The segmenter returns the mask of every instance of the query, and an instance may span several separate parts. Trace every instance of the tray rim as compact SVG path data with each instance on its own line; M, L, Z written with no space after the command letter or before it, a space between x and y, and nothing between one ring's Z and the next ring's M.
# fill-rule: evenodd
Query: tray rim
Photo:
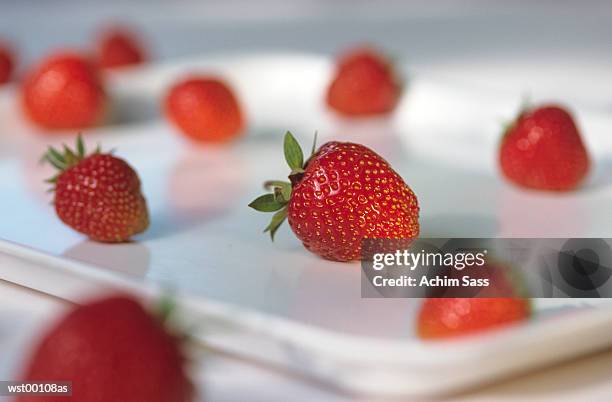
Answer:
M188 318L208 322L207 330L194 334L197 343L215 347L244 357L291 369L316 378L350 392L380 395L432 395L461 389L473 384L563 360L612 345L612 337L601 336L587 345L583 344L578 348L542 348L543 345L566 344L579 334L587 340L590 335L605 334L612 330L612 315L609 308L585 310L572 315L572 325L559 325L560 319L550 319L493 331L459 340L436 342L426 342L415 340L384 340L353 334L346 334L187 293L176 293L176 299L180 309ZM12 267L12 275L1 274L3 280L76 303L97 293L128 291L148 301L166 292L161 286L114 273L85 263L69 260L8 241L0 239L0 264ZM463 375L451 382L433 384L432 380L451 373L457 374L456 370L467 365L482 364L489 367L486 372L481 368L472 372L486 375ZM494 366L486 363L493 354L503 361L503 356L510 358L518 347L524 350L523 356L529 355L529 360L519 359L519 363L506 360L507 364ZM24 281L15 271L33 269L47 273L47 277ZM409 371L414 375L413 381L399 383L389 380ZM373 376L383 386L365 383L360 378ZM52 280L62 280L61 288L52 288ZM535 359L526 350L539 354L541 358ZM249 350L248 343L261 345Z

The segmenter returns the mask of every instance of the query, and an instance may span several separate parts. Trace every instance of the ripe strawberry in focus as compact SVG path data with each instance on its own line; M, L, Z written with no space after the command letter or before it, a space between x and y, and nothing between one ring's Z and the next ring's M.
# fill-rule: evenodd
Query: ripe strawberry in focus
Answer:
M276 212L266 230L273 236L286 217L293 231L308 250L329 260L346 261L361 259L361 243L364 238L391 239L407 239L406 247L419 233L419 208L416 196L404 181L383 158L365 146L353 143L329 142L321 146L304 164L302 150L289 131L284 138L285 158L291 169L290 182L274 181L266 183L274 192L257 198L249 206L261 212Z
M101 34L98 40L97 47L97 62L100 68L105 69L113 69L141 64L147 60L145 48L136 34L124 27L112 27Z
M79 129L93 126L101 122L104 116L106 102L107 98L103 89L97 70L90 60L76 53L65 52L56 54L46 59L27 76L22 88L22 106L25 113L35 124L47 129Z
M15 67L14 54L9 46L0 42L0 85L4 84L10 81Z
M19 397L16 402L43 402L60 401L97 402L188 402L193 400L193 386L186 373L186 360L181 351L180 340L165 328L163 318L151 315L135 300L127 296L113 296L77 307L53 327L44 337L30 359L23 381L72 381L72 396L47 396L25 395Z
M226 142L237 138L242 132L244 128L244 119L242 111L234 94L227 84L215 78L203 77L192 77L178 83L172 87L166 97L164 106L167 118L179 128L182 133L194 140L201 142Z
M563 108L555 105L549 105L522 112L516 120L507 130L502 140L499 158L500 165L503 173L509 180L520 186L534 189L554 191L569 191L578 187L588 173L590 162L588 154L572 116Z
M421 307L417 320L417 335L423 339L437 339L450 338L473 334L523 321L529 318L531 311L529 300L517 297L509 297L507 298L438 298L426 299Z
M351 51L340 58L332 81L328 89L326 99L329 106L340 114L348 116L365 116L386 114L392 111L397 104L402 91L402 86L389 60L371 48L360 48Z
M59 174L49 181L54 184L54 204L57 215L66 224L75 230L88 236L93 240L104 242L126 242L133 236L146 230L149 224L148 212L146 202L141 192L141 185L139 177L132 167L122 160L109 153L102 153L99 149L87 156L81 136L78 136L76 152L65 146L62 153L50 147L45 159L59 170Z

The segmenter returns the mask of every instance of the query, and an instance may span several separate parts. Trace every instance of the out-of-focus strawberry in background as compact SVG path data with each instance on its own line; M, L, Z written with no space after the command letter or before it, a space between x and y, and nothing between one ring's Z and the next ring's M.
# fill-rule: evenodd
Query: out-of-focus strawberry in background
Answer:
M516 73L498 85L508 87L525 78L524 72L514 70L517 64L531 59L534 70L544 73L544 69L559 62L554 70L549 72L557 77L588 61L594 70L604 70L610 61L604 49L609 49L606 35L610 10L606 0L580 2L532 1L471 1L458 3L451 0L438 1L433 4L424 0L370 2L366 0L347 1L299 0L230 1L183 1L178 5L170 1L108 1L104 7L97 6L95 1L54 0L43 5L36 1L3 1L2 6L0 35L19 49L20 69L38 60L52 49L66 46L91 49L103 29L118 23L127 23L141 39L149 59L162 61L206 52L249 51L264 49L283 49L335 53L353 43L366 41L383 45L391 55L406 57L414 65L435 61L442 65L455 64L459 73L477 78L485 71L465 68L473 60L489 60L486 69L497 68Z

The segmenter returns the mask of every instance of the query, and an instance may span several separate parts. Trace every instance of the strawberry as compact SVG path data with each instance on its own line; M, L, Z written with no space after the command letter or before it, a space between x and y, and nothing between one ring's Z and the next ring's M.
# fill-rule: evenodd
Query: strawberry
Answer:
M103 32L98 39L97 48L97 63L100 68L105 69L113 69L140 64L147 60L147 56L144 47L136 34L125 27L115 26Z
M93 64L86 58L75 53L66 52L54 55L44 60L26 79L22 88L22 102L23 110L30 120L43 128L50 129L76 129L90 127L102 121L105 110L106 96L97 72Z
M426 299L422 305L417 320L417 335L423 339L432 339L449 338L472 334L526 320L531 314L531 306L528 295L525 279L513 266L487 255L484 266L478 267L476 271L468 273L452 269L450 276L461 281L467 275L471 281L478 280L487 280L489 285L457 288L453 287L435 289L439 298ZM472 294L475 298L464 298ZM456 253L465 249L456 249ZM462 295L463 298L452 297Z
M180 82L173 86L165 98L165 109L167 118L177 126L182 133L194 140L202 142L227 142L238 137L244 128L244 119L243 114L234 94L227 84L215 78L194 76Z
M389 113L395 108L402 91L402 85L398 79L391 63L382 55L370 48L359 48L351 51L340 58L332 81L327 91L327 104L338 113L348 116L360 116L379 115Z
M417 322L417 335L423 339L440 339L468 335L526 320L530 316L531 310L529 300L518 297L505 297L501 298L434 298L425 300L418 315Z
M58 401L103 402L117 401L126 402L188 402L193 400L194 388L186 373L186 360L181 351L180 339L167 330L162 317L158 318L150 314L134 299L128 296L116 295L76 307L47 332L35 350L25 371L23 381L72 381L72 396L46 396L26 395L18 397L17 402L45 402Z
M284 140L285 159L291 169L290 182L276 181L267 182L267 186L273 188L275 192L256 198L249 206L259 211L276 212L266 230L271 234L272 240L279 226L287 217L292 230L308 250L330 260L345 261L361 259L361 242L365 238L415 239L419 233L419 209L416 196L403 180L382 157L363 145L345 142L329 142L321 146L307 161L303 163L303 152L294 137L288 131Z
M499 156L499 161L503 174L511 181L520 186L533 189L556 191L567 191L575 189L583 180L589 171L590 160L587 151L571 115L563 107L552 105L548 105L523 111L506 131L502 140Z
M9 82L13 73L14 67L14 55L10 47L0 42L0 85Z
M44 158L60 171L57 176L49 180L54 186L55 197L54 202L56 213L65 224L97 241L106 242L123 242L129 240L132 236L142 232L149 226L149 220L146 202L141 192L141 185L137 173L124 161L109 153L102 153L99 149L87 156L81 136L77 140L77 152L64 145L63 154L51 147Z

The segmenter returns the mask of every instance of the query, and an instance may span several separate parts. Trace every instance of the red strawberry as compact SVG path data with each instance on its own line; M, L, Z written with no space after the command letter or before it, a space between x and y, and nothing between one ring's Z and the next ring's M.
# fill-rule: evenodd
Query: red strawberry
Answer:
M180 129L182 133L194 140L204 142L227 142L238 137L244 128L244 118L240 107L231 89L223 82L215 78L203 77L191 77L173 86L166 97L165 102L166 117Z
M116 401L127 402L188 402L193 400L193 386L186 373L186 360L180 349L180 340L165 329L163 320L152 316L136 301L128 296L114 296L77 307L53 327L44 337L36 349L26 370L23 381L72 381L72 396L39 396L31 395L18 397L17 402L46 402L57 401L104 402Z
M530 316L530 303L528 299L506 297L508 298L442 298L426 299L421 308L417 321L417 335L423 339L432 339L449 338L472 334L525 320Z
M26 79L22 88L22 105L25 113L35 124L48 129L76 129L90 127L101 122L105 111L106 96L94 65L86 58L74 53L59 53L44 60Z
M424 339L432 339L456 337L476 333L525 320L531 315L531 305L529 300L523 297L527 295L524 278L512 266L494 259L488 256L485 261L485 265L468 274L464 271L453 270L450 276L462 281L467 274L471 281L478 280L488 280L488 286L478 286L458 288L450 287L437 297L445 297L428 299L424 301L417 319L417 334ZM465 298L469 294L474 294L475 298ZM453 298L459 295L464 296L464 298Z
M504 175L511 181L520 186L534 189L554 191L567 191L575 189L583 180L589 171L589 156L576 126L571 115L561 107L553 105L549 105L522 112L516 120L507 130L502 140L499 158L501 168Z
M349 116L361 116L385 114L390 112L395 108L402 91L402 87L391 64L384 56L369 48L358 48L342 56L338 64L335 74L327 92L327 104L338 113Z
M54 201L56 213L65 224L97 241L106 242L123 242L147 229L149 222L146 202L141 192L141 185L138 175L125 161L107 153L102 153L99 149L87 156L82 140L79 135L76 152L65 146L63 154L51 147L45 157L47 161L60 170L59 174L49 181L55 184L55 197Z
M97 62L100 68L105 69L113 69L140 64L147 60L146 52L137 35L133 32L126 28L117 26L107 30L100 35L97 46Z
M292 135L288 131L284 139L285 157L292 171L289 177L291 183L276 181L268 182L269 186L274 188L274 193L261 196L249 205L258 211L269 212L277 211L267 229L272 237L287 216L290 227L308 250L325 258L340 261L356 260L361 257L361 243L364 238L380 238L413 239L419 235L418 213L419 209L416 196L403 180L382 157L363 145L351 143L329 142L325 144L304 163L302 150Z
M9 82L13 73L14 67L14 55L12 51L9 46L4 44L0 41L0 85Z

